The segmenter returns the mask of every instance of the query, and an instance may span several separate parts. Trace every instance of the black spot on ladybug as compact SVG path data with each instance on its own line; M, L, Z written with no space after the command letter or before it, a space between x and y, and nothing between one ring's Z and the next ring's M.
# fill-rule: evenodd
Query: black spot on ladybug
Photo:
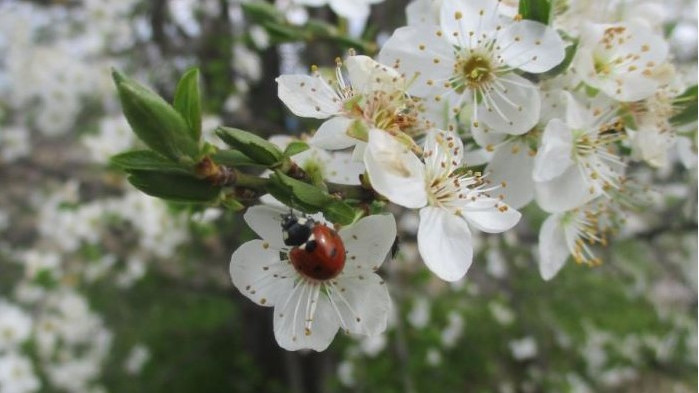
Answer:
M305 243L305 250L310 253L314 251L315 250L317 246L317 242L314 240L312 240Z
M333 248L330 253L330 257L333 258L337 255L337 249L335 248Z

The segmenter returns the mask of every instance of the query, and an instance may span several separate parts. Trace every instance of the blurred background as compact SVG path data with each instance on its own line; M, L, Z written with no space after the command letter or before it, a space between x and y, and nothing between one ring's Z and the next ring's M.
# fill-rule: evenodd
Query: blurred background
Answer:
M363 54L375 54L379 42L405 23L405 1L389 0L372 6L370 17L339 18L326 6L306 8L289 0L246 9L237 0L0 0L0 392L482 392L692 392L697 390L697 163L672 159L668 167L637 172L655 185L657 195L649 205L629 217L624 230L598 252L604 263L595 269L570 262L554 280L545 283L539 276L535 251L538 229L546 215L535 208L525 208L525 220L507 235L477 236L475 261L466 280L449 285L428 272L420 262L414 241L418 217L396 210L402 240L397 259L384 265L381 274L387 278L394 306L386 334L365 340L340 334L325 353L287 352L278 347L272 334L272 310L254 305L234 290L228 274L229 256L240 243L254 237L238 215L219 209L166 203L137 192L108 161L110 156L140 145L122 116L109 70L114 66L171 99L177 78L189 67L198 66L202 72L205 110L204 131L215 144L211 131L220 124L258 132L262 136L306 133L318 124L291 117L277 98L275 78L282 73L305 73L310 65L330 66L351 47ZM659 9L676 64L696 76L697 19L696 2L675 0L647 6L650 2L586 2L590 8L624 6L628 10Z

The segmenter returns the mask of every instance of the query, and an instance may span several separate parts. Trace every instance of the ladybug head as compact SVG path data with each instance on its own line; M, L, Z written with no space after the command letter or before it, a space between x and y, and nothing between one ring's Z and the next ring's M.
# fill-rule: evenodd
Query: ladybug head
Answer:
M282 226L283 240L286 246L299 246L305 243L310 238L314 222L311 218L303 217L297 217L293 214L283 215L281 226Z

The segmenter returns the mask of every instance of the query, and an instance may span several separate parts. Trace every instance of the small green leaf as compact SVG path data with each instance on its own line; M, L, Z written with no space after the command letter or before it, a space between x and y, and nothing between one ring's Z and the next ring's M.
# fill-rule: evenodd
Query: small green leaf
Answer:
M176 162L195 162L199 152L198 142L192 138L187 123L177 111L158 95L137 82L126 77L115 70L113 76L119 95L125 117L133 130L143 142L155 151Z
M294 141L290 143L289 143L284 151L284 156L289 157L298 154L307 150L311 147L306 143L302 141Z
M274 196L281 201L292 207L311 213L319 211L330 204L334 199L326 192L319 188L314 186L292 178L276 170L276 172L270 176L270 183L267 190Z
M188 71L183 75L178 84L175 92L174 103L174 107L182 116L186 121L189 127L190 132L193 139L199 141L201 134L202 121L201 104L201 96L199 82L199 71L196 67Z
M697 85L695 85L690 87L674 99L674 104L678 109L678 113L670 118L670 122L675 125L680 125L692 123L697 121L698 94Z
M283 13L275 6L265 1L248 1L242 3L241 6L244 12L249 19L258 23L261 23L267 21L276 21L280 22L285 20Z
M536 21L548 25L551 19L552 7L552 0L519 0L519 8L518 12L522 17L524 19Z
M216 134L226 143L230 146L238 150L256 162L268 166L272 166L278 163L282 158L282 153L278 147L270 142L252 133L238 129L225 127L220 127L216 130Z
M210 156L213 161L218 164L227 166L231 167L250 166L265 166L254 161L250 158L241 152L237 150L219 150Z
M245 207L242 203L237 200L233 198L225 198L221 200L221 205L222 205L229 210L236 212L238 212L242 211Z
M168 172L189 173L190 171L185 167L174 162L151 150L137 150L122 153L111 157L110 162L115 166L127 171L135 170L154 171Z
M128 178L129 182L144 193L156 197L168 200L182 202L209 202L215 200L220 194L220 187L214 186L210 182L190 176L179 174L166 174L149 171L133 171Z
M339 200L334 200L321 210L327 219L334 223L338 223L342 225L347 225L351 224L359 218L361 217L362 213L352 208L351 206L344 202Z

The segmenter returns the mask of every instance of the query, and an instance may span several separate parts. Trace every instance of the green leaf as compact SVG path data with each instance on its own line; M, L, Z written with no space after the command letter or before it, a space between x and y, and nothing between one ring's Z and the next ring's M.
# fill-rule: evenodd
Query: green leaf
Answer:
M241 6L244 12L249 19L255 22L260 23L267 21L276 21L280 22L285 20L283 13L275 6L265 1L248 1L242 3Z
M324 214L327 219L334 223L338 223L342 225L347 225L351 224L359 218L361 217L362 213L352 208L351 206L344 202L339 200L334 200L322 209Z
M216 134L226 143L230 146L238 150L256 162L263 165L272 166L278 163L282 158L282 153L278 147L270 142L252 133L238 129L225 127L220 127L216 130Z
M168 200L180 202L209 202L215 200L220 194L221 188L213 185L210 182L186 175L178 174L166 174L150 171L133 171L128 178L128 181L137 188L148 195Z
M675 105L678 109L678 113L670 118L670 122L675 125L680 125L692 123L697 121L698 93L697 85L695 85L690 87L684 92L673 100Z
M539 79L542 80L551 78L561 74L566 71L569 67L577 51L579 42L576 38L572 43L565 48L565 56L561 63L556 66L548 71L544 73L540 74Z
M254 161L250 158L241 152L237 150L219 150L210 156L213 161L218 164L227 166L231 167L250 166L265 166Z
M170 160L151 150L138 150L121 153L110 158L110 163L126 171L136 170L153 171L169 172L190 173L189 169Z
M289 143L283 153L285 157L290 157L305 151L309 149L310 147L308 144L302 141L294 141L290 143Z
M552 0L520 0L518 13L525 19L536 21L548 25L551 19L552 7Z
M190 132L193 139L199 141L201 134L202 121L201 104L201 96L199 82L199 71L196 67L188 71L183 75L178 84L175 92L174 103L174 107L182 116L186 121L189 127Z
M292 178L276 170L276 172L270 176L270 182L268 186L268 191L275 197L284 203L290 206L308 213L318 212L335 200L325 191L317 187Z
M235 212L239 212L243 210L245 207L242 203L237 200L233 198L225 198L221 200L221 205L230 210Z
M158 95L137 82L126 77L115 70L113 76L119 95L125 117L133 130L143 142L155 151L176 162L191 162L196 161L199 151L198 142L192 138L187 123L177 111Z

